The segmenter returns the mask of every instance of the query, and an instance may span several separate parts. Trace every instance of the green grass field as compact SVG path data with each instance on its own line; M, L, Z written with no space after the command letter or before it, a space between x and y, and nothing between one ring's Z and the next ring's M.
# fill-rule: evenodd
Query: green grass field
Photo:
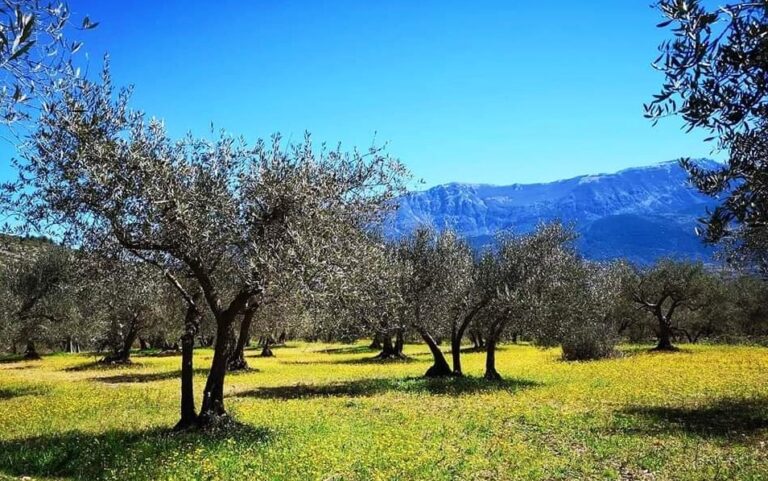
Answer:
M412 362L379 363L369 360L375 354L362 344L352 346L293 343L275 350L277 358L256 358L257 351L248 351L253 371L228 376L228 410L247 426L228 435L170 434L177 415L179 357L136 356L134 367L109 368L93 365L93 356L57 354L34 363L0 359L0 479L97 479L399 480L497 479L746 480L768 479L768 348L691 346L678 353L654 354L638 348L624 348L625 357L600 362L568 363L559 360L559 351L512 345L502 347L497 365L507 381L494 385L481 381L483 353L465 354L466 379L429 381L418 378L430 364L425 346L407 346ZM203 349L196 354L198 396L212 352Z

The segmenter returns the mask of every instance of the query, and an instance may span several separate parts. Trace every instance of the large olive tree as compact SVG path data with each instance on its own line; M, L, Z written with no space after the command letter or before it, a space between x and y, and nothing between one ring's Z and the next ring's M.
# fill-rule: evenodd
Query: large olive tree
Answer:
M216 323L214 353L198 421L202 426L227 417L224 405L224 382L235 322L255 300L268 293L277 272L288 272L312 288L322 287L320 280L325 272L338 273L335 261L355 249L347 240L359 238L354 233L378 220L395 195L401 191L404 170L401 164L373 148L366 152L314 149L308 137L298 144L286 146L278 135L250 146L242 140L222 134L214 140L186 137L178 141L169 138L160 122L128 109L129 91L115 92L107 72L100 82L81 81L47 108L29 145L16 191L16 205L30 224L42 229L53 222L66 241L94 249L108 240L160 269L191 306L194 297L174 273L179 266L192 277Z

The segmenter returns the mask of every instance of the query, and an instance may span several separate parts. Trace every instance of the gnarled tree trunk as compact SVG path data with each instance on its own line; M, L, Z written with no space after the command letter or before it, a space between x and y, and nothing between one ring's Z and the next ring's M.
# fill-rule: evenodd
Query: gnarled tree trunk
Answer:
M243 316L237 341L233 352L228 364L228 369L232 371L245 370L249 368L243 351L250 341L250 329L255 312L255 307L247 309Z
M210 370L204 390L203 400L199 418L199 425L206 427L228 418L224 405L224 382L229 358L234 314L227 312L221 314L217 322L216 338L214 344L214 353Z
M133 316L129 325L129 329L125 336L121 347L120 347L114 352L106 356L102 361L104 363L127 364L131 362L130 355L131 357L131 350L138 337L139 333L138 327L139 321L138 317Z
M659 323L658 331L657 333L658 339L658 343L655 349L663 351L669 351L676 350L671 341L672 335L672 329L670 324L667 319L662 316L657 316Z
M433 358L433 365L429 368L425 374L426 377L440 377L452 375L452 371L437 343L427 331L423 329L419 329L419 333L431 351Z
M382 350L376 357L380 359L405 359L405 355L403 354L404 340L404 336L403 329L398 329L396 332L394 344L391 334L379 334L379 338L381 342L381 348Z
M37 351L34 341L28 340L26 346L24 357L25 360L38 360L42 358Z
M260 355L262 357L273 357L274 355L270 347L273 340L272 336L270 335L265 336L265 337L262 351Z

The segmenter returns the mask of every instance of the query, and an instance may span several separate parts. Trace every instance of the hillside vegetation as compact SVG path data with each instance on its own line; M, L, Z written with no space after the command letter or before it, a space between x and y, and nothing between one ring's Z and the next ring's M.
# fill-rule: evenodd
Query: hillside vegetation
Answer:
M35 363L5 358L0 364L0 479L109 479L412 480L603 479L620 480L768 479L768 387L764 374L768 366L768 351L752 347L688 346L676 353L651 353L638 347L623 346L623 358L585 363L563 363L558 349L543 350L525 345L502 345L498 360L507 380L492 384L480 381L484 354L467 352L464 368L470 377L435 380L419 378L432 359L423 345L406 345L411 361L373 362L366 342L352 345L293 343L275 350L276 358L255 358L257 352L246 351L254 370L233 374L226 390L228 407L244 425L228 434L169 433L177 418L179 358L137 355L135 365L119 368L96 365L89 355L56 354ZM207 365L213 351L201 348L195 352L197 365ZM206 373L198 370L194 379L200 390Z

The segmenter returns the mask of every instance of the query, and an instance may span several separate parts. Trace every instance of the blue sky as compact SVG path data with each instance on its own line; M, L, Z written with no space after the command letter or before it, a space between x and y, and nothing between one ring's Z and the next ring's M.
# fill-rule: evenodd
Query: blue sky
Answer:
M246 1L136 0L130 1L70 0L75 15L87 15L101 24L85 37L91 70L99 70L103 53L109 52L116 83L135 85L134 106L164 120L173 136L190 131L204 136L212 125L254 139L279 131L287 138L299 139L309 129L316 141L366 147L374 140L388 143L390 153L402 159L427 186L453 181L506 184L545 181L586 173L607 172L681 157L710 155L711 146L700 142L704 134L685 134L673 118L654 127L642 116L642 106L658 89L663 77L649 66L665 33L655 28L660 19L647 0L616 0L528 2L512 1Z

